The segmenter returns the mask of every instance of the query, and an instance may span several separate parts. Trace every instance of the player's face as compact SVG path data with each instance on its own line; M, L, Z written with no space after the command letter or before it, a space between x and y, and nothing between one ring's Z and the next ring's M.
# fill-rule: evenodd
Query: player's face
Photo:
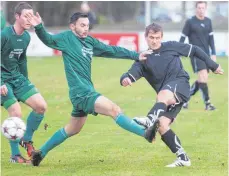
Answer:
M162 32L156 32L156 33L152 31L149 31L148 36L147 35L146 39L149 49L155 50L160 48L161 46L162 36Z
M32 13L33 15L33 10L31 9L26 9L22 10L22 11L20 15L18 14L15 15L16 20L19 24L21 27L22 28L25 30L30 29L31 25L28 20L26 16L24 15L27 13Z
M86 38L88 36L89 26L89 19L87 18L79 18L75 24L74 26L74 23L71 27L72 30L81 38Z
M206 4L204 3L199 3L196 8L196 12L197 16L202 17L206 16L205 15L206 9Z

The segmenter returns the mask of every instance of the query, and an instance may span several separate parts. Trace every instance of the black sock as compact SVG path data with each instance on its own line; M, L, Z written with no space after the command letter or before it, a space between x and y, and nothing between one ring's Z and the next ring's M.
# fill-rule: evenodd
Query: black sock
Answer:
M192 96L196 94L196 93L199 89L199 85L197 81L195 81L192 85L190 91L190 95Z
M170 129L166 132L166 133L161 136L162 141L170 148L170 150L183 160L188 160L188 158L182 146L181 147L181 143L179 139L174 132Z
M152 116L158 118L161 116L162 116L162 115L167 109L167 108L166 104L159 102L157 102L149 112L147 116L148 116L148 117L151 121L155 119L152 118Z
M209 93L207 83L199 83L199 87L203 94L203 97L205 104L210 104L209 97Z

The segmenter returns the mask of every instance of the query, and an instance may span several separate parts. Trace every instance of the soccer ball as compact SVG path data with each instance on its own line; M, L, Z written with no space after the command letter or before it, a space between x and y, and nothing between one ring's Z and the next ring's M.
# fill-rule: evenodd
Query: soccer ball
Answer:
M2 132L5 137L10 140L15 141L19 141L24 135L26 128L26 126L22 119L18 117L11 117L4 120L4 121L1 127Z

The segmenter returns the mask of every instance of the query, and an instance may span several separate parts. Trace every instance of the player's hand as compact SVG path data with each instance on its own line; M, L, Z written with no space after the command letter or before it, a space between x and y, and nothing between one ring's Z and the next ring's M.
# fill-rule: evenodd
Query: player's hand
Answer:
M36 26L41 23L42 23L42 19L39 14L37 11L35 16L34 14L33 14L29 12L25 14L25 15L29 22L32 26Z
M219 64L218 68L213 72L216 74L218 74L223 75L224 71Z
M128 78L126 78L122 80L122 85L125 87L133 85L132 84L131 80L129 79L131 78L126 77Z
M214 62L217 62L216 55L212 55L211 58Z
M152 50L149 50L141 52L139 56L139 60L142 61L146 60L148 58L146 56L151 54L154 52Z
M7 86L6 85L2 85L0 89L1 89L0 92L1 90L1 95L6 96L8 92Z

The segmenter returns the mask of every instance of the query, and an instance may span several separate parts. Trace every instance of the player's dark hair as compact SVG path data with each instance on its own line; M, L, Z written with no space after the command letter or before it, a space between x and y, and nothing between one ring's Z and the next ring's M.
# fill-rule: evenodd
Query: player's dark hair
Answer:
M196 8L198 5L199 4L205 3L207 6L207 1L197 1L196 3Z
M76 22L79 18L88 18L88 15L84 13L78 12L74 13L70 18L70 19L69 23L72 24Z
M21 2L16 5L14 13L20 15L21 15L21 14L24 9L29 9L27 10L33 9L31 5L26 2Z
M146 27L145 32L145 37L147 37L150 31L153 31L154 33L161 32L163 37L163 30L161 26L155 23L153 23L151 24L150 25Z

